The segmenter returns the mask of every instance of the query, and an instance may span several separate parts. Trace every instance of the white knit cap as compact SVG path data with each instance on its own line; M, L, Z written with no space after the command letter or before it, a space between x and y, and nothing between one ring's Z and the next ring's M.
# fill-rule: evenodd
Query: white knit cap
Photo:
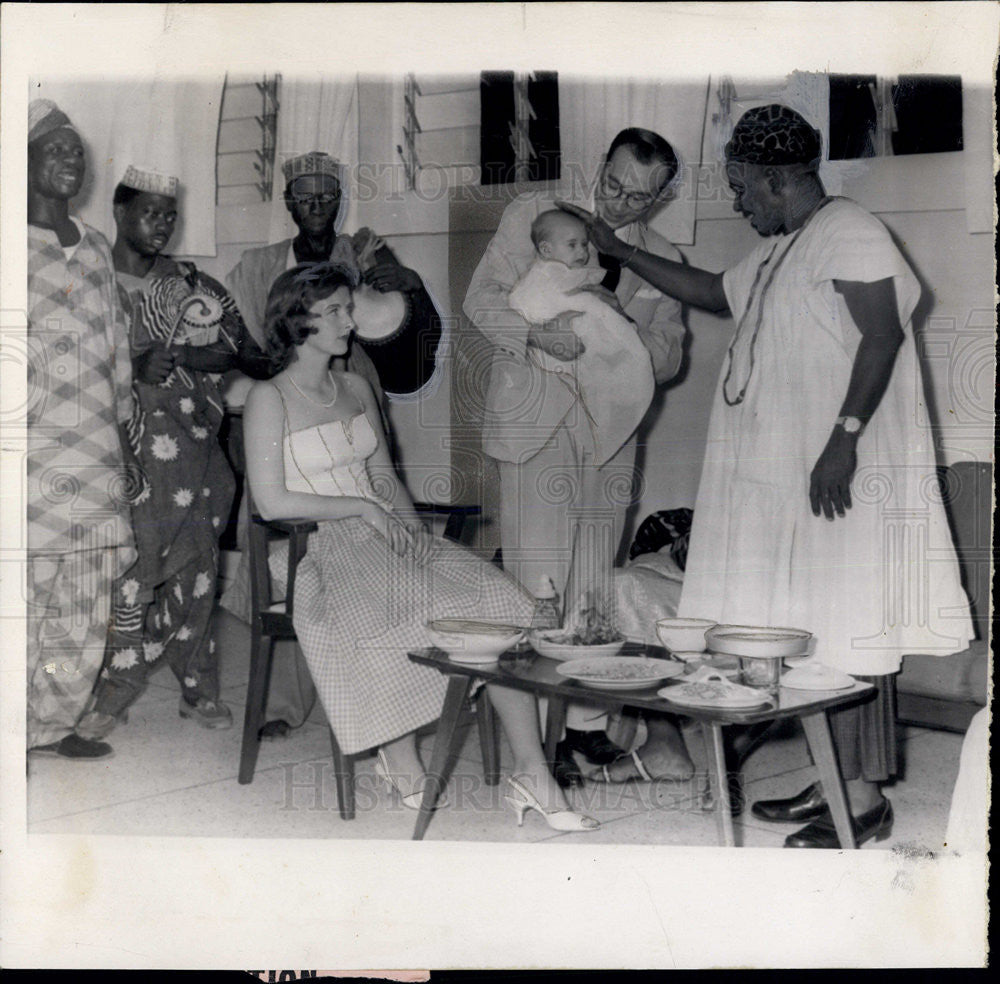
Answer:
M129 165L120 183L130 188L144 192L172 197L177 196L178 181L176 177L166 175L144 166Z

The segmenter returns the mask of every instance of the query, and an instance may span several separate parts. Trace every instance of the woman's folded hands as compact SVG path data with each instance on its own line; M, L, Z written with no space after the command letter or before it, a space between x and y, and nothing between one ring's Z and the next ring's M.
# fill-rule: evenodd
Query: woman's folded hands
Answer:
M374 502L370 501L365 503L361 517L384 537L392 550L401 556L411 551L418 562L423 562L428 558L434 547L434 538L423 523L416 515L405 517L385 508Z

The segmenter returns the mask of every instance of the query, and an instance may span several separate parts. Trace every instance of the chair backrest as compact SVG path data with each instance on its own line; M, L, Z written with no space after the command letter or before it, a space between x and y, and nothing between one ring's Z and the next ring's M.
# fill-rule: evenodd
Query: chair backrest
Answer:
M250 582L252 620L258 620L261 613L276 603L268 561L269 541L268 531L255 509L249 481L245 480L245 493L247 504L248 526L248 562Z
M243 493L245 497L248 522L248 560L251 600L251 622L258 625L263 614L267 613L269 621L281 620L279 626L283 632L292 633L291 622L297 566L307 550L308 535L317 528L315 521L301 520L269 521L260 516L255 507L249 476L243 473ZM288 561L285 592L276 592L269 564L270 543L281 538L288 541ZM227 416L229 422L228 446L239 450L238 461L242 471L245 459L243 453L243 423L241 411L231 411ZM284 611L274 607L284 601Z
M224 550L239 550L244 549L241 539L240 526L240 518L243 513L242 507L245 482L245 457L243 443L242 407L227 407L219 433L219 441L232 469L236 484L233 501L220 535L220 548Z

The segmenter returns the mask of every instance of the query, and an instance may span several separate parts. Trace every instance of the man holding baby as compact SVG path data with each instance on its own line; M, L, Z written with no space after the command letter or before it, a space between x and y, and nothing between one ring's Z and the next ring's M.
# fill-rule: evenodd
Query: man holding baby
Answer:
M504 567L531 591L548 575L561 592L574 571L565 613L571 617L580 600L579 588L603 576L605 590L611 591L610 573L621 538L635 478L636 432L652 398L649 376L660 386L675 377L681 368L684 334L680 304L647 284L629 268L587 246L587 260L572 230L543 215L557 205L551 193L533 192L519 196L507 208L473 276L463 307L471 322L494 344L483 428L483 449L498 462L501 490L501 545ZM597 213L628 245L680 262L678 250L646 225L648 219L667 199L680 165L668 141L652 131L629 127L613 138L589 199L575 203ZM633 361L632 381L616 384L619 398L631 389L636 396L622 413L635 427L609 426L593 410L602 395L588 380L585 333L573 330L597 296L620 318L620 331L628 327L648 355ZM540 264L560 262L566 267L587 266L591 272L576 288L580 302L541 322L525 320L510 293ZM624 754L605 737L603 717L594 719L592 709L570 706L556 775L565 783L582 781L571 751L577 751L595 764L609 764ZM656 747L644 746L642 762L628 757L605 775L618 781L632 776L686 778L694 770L679 732Z

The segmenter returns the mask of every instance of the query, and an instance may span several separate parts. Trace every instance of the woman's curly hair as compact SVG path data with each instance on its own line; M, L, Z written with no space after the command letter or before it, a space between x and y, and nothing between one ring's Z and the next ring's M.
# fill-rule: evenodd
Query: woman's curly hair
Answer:
M326 262L300 264L280 275L273 284L268 295L265 316L265 349L275 373L282 371L291 361L295 348L318 329L312 324L311 309L316 302L328 297L343 286L353 290L353 282L350 272L342 267Z

